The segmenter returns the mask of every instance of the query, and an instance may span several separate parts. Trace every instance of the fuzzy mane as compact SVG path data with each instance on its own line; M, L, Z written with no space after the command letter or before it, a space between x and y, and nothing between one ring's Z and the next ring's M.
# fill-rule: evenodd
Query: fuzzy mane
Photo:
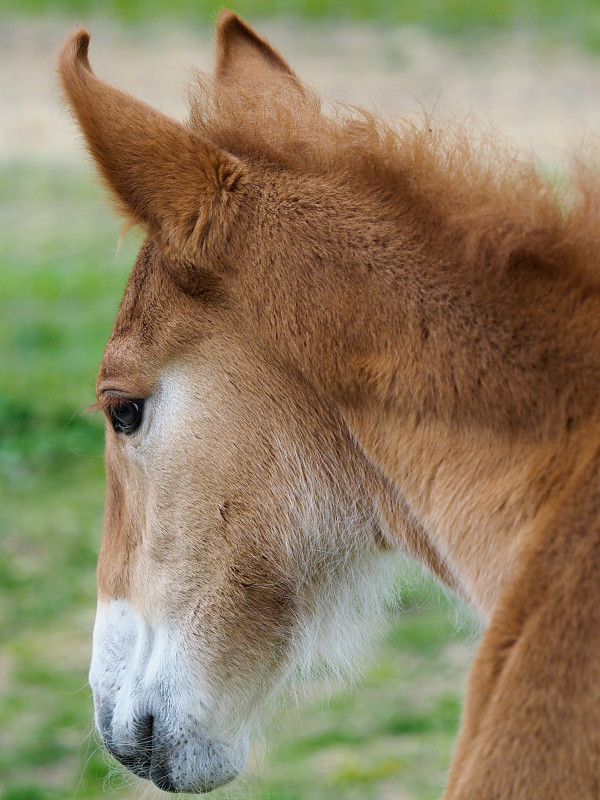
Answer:
M424 112L394 128L366 109L336 104L328 114L322 112L320 97L295 77L280 81L277 91L261 86L219 85L200 73L190 94L190 126L239 158L277 165L296 172L329 175L336 181L348 181L380 196L409 202L423 230L442 250L451 247L466 270L501 272L525 264L550 272L570 273L574 278L598 285L596 262L600 244L600 196L595 149L585 148L590 164L573 157L569 173L558 180L545 173L531 156L524 157L513 144L472 117L446 119Z

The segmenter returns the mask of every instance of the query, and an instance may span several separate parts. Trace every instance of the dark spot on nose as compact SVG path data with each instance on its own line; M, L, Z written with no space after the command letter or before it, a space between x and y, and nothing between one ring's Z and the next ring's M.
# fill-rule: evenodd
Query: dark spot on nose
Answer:
M219 507L219 512L224 522L229 523L232 510L232 504L230 500L225 500Z
M154 716L149 714L143 717L136 718L133 729L136 742L143 746L145 743L149 743L150 750L152 745L154 722Z

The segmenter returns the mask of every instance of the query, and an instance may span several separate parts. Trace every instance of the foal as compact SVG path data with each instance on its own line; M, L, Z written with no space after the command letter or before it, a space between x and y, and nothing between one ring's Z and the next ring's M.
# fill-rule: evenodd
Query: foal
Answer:
M91 673L98 728L115 757L165 790L203 792L231 779L244 767L250 725L265 699L312 652L348 660L349 627L374 614L380 561L387 550L407 550L463 595L488 622L473 666L462 726L445 798L455 800L600 798L600 452L599 448L600 334L598 191L583 170L568 201L530 167L493 148L470 144L468 132L433 131L427 121L393 132L368 114L328 116L278 53L234 15L224 11L218 22L216 75L203 81L184 125L96 79L87 61L88 33L79 29L65 44L58 63L64 92L104 181L126 218L148 233L132 274L97 378L98 405L107 412L107 507L98 571L99 598Z

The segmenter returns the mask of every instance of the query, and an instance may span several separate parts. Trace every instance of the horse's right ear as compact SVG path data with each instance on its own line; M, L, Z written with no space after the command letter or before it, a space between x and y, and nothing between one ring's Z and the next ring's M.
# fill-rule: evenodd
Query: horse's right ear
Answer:
M58 70L65 97L79 123L89 150L108 187L119 202L120 209L125 216L144 226L173 256L195 262L209 230L212 237L244 181L245 170L241 162L196 133L137 99L102 82L92 73L87 54L90 34L80 28L72 34L59 53Z
M284 83L288 86L292 85L302 93L301 84L290 67L280 54L264 39L234 13L223 9L218 20L216 30L216 40L217 46L215 75L217 82L228 82L238 84L250 83L253 88L272 89L276 91L279 84Z

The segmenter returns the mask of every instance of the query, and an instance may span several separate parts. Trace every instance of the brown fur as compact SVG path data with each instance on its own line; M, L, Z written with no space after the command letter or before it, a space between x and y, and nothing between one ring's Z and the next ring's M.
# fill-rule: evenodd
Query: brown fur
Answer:
M466 710L445 800L597 798L600 794L600 600L598 402L600 379L599 213L595 174L581 168L563 191L486 134L474 142L469 127L436 128L430 118L392 130L364 111L322 115L317 97L299 82L279 54L228 11L219 22L216 78L203 80L188 125L181 125L100 82L89 70L86 32L75 32L60 56L63 86L103 177L128 214L145 226L150 236L132 275L97 381L100 403L107 390L135 398L152 395L165 365L180 357L193 361L213 379L233 363L230 392L247 392L256 420L270 418L282 397L311 452L314 447L377 505L379 520L376 545L405 547L463 592L489 623L470 678ZM99 567L100 592L120 596L134 593L131 565L144 530L148 494L157 488L132 475L126 448L109 427L107 445L109 482L106 527ZM246 512L261 495L269 465L269 449L252 437L254 425L236 401L226 415L243 447L229 453L216 437L209 467L224 476L231 470ZM292 594L281 563L271 574L280 590L261 596L265 619L278 619ZM261 548L271 549L271 566L280 559L269 543L269 521L248 517ZM180 493L167 469L166 486L184 506L191 477ZM216 495L221 491L205 465L199 471ZM252 471L239 469L239 456L255 460ZM235 546L248 551L240 528ZM219 526L231 512L222 505ZM225 558L215 549L213 566ZM191 449L181 463L195 462Z

